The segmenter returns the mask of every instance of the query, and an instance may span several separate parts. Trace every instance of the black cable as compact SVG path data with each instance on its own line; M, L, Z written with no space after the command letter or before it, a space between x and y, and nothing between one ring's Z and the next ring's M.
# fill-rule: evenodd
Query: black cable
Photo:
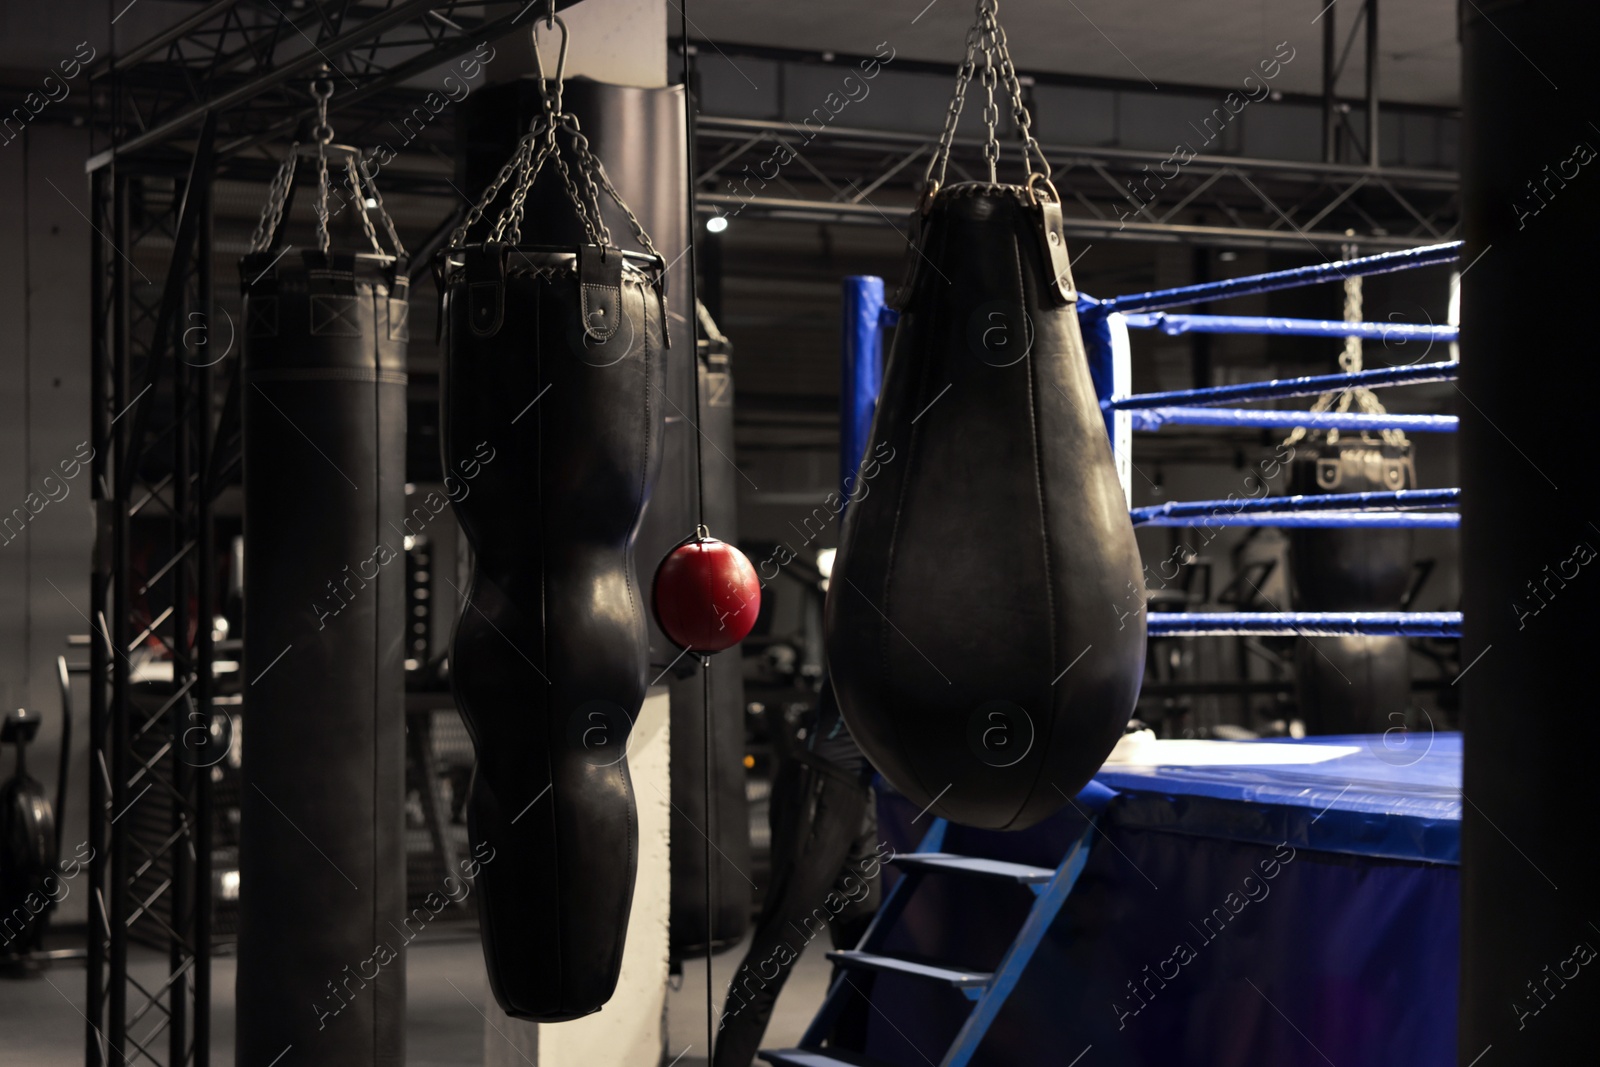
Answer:
M695 245L696 227L696 196L694 163L695 127L690 75L690 60L687 16L686 11L688 0L680 0L680 37L683 74L685 123L685 168L688 221L688 245L686 252L688 274L691 383L693 387L696 439L697 523L703 529L706 521L703 431L703 421L698 374L698 318L697 269Z
M692 98L687 8L688 0L678 0L680 17L680 42L684 96L687 244L689 353L688 363L694 405L697 513L696 539L705 532L706 514L703 433L699 378L697 273L695 250L696 223L694 153L694 112ZM713 967L713 939L712 814L712 694L709 655L702 655L704 756L704 810L707 826L704 831L706 975L707 1066L713 1064L715 1023Z
M706 952L707 975L706 981L707 1037L708 1042L707 1067L711 1067L714 1048L714 987L712 969L714 940L713 933L713 916L712 840L710 832L714 825L711 808L712 784L712 705L710 656L702 656L704 737L704 781L706 830L704 834L706 918L705 936L707 941Z

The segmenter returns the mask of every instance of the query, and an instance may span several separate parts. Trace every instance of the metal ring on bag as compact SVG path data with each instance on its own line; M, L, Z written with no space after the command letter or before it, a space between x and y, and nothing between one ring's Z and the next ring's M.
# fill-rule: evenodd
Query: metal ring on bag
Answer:
M568 31L564 20L558 16L551 14L548 21L552 22L561 30L561 40L555 77L558 95L563 80L568 50ZM532 40L533 56L537 74L542 84L546 79L538 45L538 34L539 20L536 19L530 29Z
M927 215L931 209L933 201L940 189L940 184L937 180L929 179L920 202L919 208L921 215Z
M1036 183L1042 181L1044 185L1048 187L1052 202L1058 204L1062 203L1059 194L1047 175L1040 172L1031 172L1027 182L1027 189L1031 204L1036 206L1040 203Z

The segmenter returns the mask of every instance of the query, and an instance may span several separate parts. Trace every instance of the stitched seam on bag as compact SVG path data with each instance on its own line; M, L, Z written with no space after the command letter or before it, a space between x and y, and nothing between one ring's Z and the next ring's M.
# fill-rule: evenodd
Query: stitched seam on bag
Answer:
M583 330L586 335L602 342L609 341L617 332L622 316L622 299L620 286L609 286L590 283L585 283L580 286L580 299L583 318ZM615 320L608 329L595 330L591 327L590 298L591 289L613 294L616 305L617 315Z
M1039 429L1039 417L1035 384L1039 364L1032 345L1024 358L1028 364L1027 382L1030 429L1041 525L1042 552L1045 572L1044 588L1047 600L1048 644L1052 675L1057 661L1056 611L1053 592L1050 552L1051 548L1043 474L1042 439ZM1022 270L1020 245L1013 233L1012 242L1017 267L1018 295L1025 322L1028 321L1027 296ZM1032 786L1011 822L1022 815L1038 788L1048 761L1041 758ZM1048 751L1051 738L1047 735L1040 750L1042 755ZM1049 718L1050 728L1052 734L1056 717L1052 714ZM1035 730L1035 743L1041 740Z

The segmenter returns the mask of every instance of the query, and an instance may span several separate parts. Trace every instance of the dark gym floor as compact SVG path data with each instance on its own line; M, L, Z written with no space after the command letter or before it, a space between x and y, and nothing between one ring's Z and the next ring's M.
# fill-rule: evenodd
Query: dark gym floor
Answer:
M482 1011L487 994L481 951L475 932L417 942L407 953L407 1067L478 1067L483 1063L485 1026ZM0 980L0 1064L19 1067L79 1067L84 1061L84 971L80 962L64 962L28 979ZM668 988L669 1058L683 1054L674 1067L705 1067L704 961L689 961L678 989ZM830 968L820 949L801 958L779 1002L765 1043L771 1048L795 1045L825 993ZM233 991L236 965L233 956L219 956L213 961L213 1067L232 1067L234 1031ZM129 969L147 987L165 969L155 953L139 949ZM719 994L742 955L742 948L718 957L714 974Z

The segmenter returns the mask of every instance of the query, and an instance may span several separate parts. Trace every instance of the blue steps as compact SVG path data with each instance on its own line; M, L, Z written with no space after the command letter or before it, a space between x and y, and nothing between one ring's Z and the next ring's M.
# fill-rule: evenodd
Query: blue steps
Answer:
M892 861L905 875L889 893L856 949L827 954L839 969L821 1008L796 1049L762 1050L759 1057L775 1067L874 1067L873 1061L854 1051L824 1046L840 1013L852 998L864 995L844 971L861 970L897 974L939 983L960 990L973 1004L962 1028L936 1067L966 1067L1076 883L1086 863L1096 828L1092 822L1055 869L940 852L948 823L936 819L915 852L896 856ZM1036 898L1025 920L994 972L899 958L880 951L923 877L965 877L1027 887Z
M826 954L829 959L846 968L898 973L942 983L961 990L973 998L990 984L993 974L973 970L955 969L925 964L896 957L856 951L834 951Z

